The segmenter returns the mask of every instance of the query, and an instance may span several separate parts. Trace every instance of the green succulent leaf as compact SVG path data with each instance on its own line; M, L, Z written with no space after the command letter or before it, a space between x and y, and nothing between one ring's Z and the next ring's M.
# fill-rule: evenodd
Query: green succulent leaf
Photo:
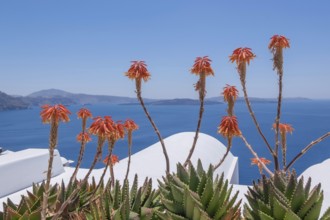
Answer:
M328 207L326 211L324 213L320 219L321 220L325 220L330 219L330 207Z
M275 219L271 216L259 210L259 215L261 220L273 220Z
M212 198L214 192L213 189L213 183L212 179L208 178L203 192L201 195L201 203L202 203L204 207L208 207L208 205L210 201Z
M320 196L313 206L309 211L306 216L305 219L312 220L317 220L319 217L322 205L323 199L323 193L322 191Z

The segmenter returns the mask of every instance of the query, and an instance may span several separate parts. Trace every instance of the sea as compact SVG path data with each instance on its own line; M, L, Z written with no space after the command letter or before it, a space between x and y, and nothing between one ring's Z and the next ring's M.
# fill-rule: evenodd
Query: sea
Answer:
M313 140L330 131L330 100L305 100L301 101L283 101L281 121L292 125L294 129L293 133L287 135L287 158L288 162ZM15 151L31 148L48 148L50 124L43 124L39 114L41 110L38 106L26 110L0 111L0 146L4 149ZM133 153L140 151L158 141L158 139L144 113L140 105L128 105L96 104L83 107L90 109L94 116L110 116L117 121L124 121L131 118L141 127L133 135ZM197 124L199 109L199 105L147 105L148 110L164 138L179 132L195 131ZM63 157L76 161L78 156L80 145L76 140L76 136L81 130L81 120L77 119L76 112L83 106L73 105L67 108L72 112L69 123L60 123L58 138L58 149ZM244 102L235 104L235 114L238 119L240 129L247 140L253 147L260 157L264 157L271 160L272 158L254 125ZM249 185L260 177L258 167L251 165L252 154L239 138L234 138L231 153L239 158L239 183ZM270 102L252 103L252 107L262 130L271 145L274 146L275 135L272 126L275 120L277 103ZM226 104L216 104L214 105L206 105L202 122L201 131L214 137L225 144L226 140L217 131L221 118L226 115ZM316 145L295 163L293 168L297 171L298 175L310 166L330 158L330 137L324 141ZM89 168L95 154L97 137L93 137L93 141L87 144L85 155L81 167ZM122 140L115 145L114 153L122 159L128 156L127 141ZM96 167L102 167L103 163L99 163ZM273 169L273 162L269 167Z

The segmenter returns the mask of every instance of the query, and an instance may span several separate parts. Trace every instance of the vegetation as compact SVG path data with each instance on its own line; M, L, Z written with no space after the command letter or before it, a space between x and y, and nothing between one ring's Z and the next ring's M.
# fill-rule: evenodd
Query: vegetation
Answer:
M312 220L319 218L323 199L323 194L320 183L311 190L311 179L304 185L303 177L299 179L291 167L294 163L314 146L330 136L330 132L324 134L301 150L302 151L287 163L287 133L292 133L294 129L290 124L281 121L281 110L283 79L283 50L290 47L289 41L285 36L273 35L268 47L273 55L273 69L277 71L279 86L279 90L277 110L273 128L275 132L275 142L272 146L263 132L253 111L248 94L246 82L247 67L256 56L250 48L244 47L235 49L230 57L230 61L236 64L246 104L254 124L273 160L274 170L268 167L271 161L258 155L239 128L239 120L234 113L234 107L238 97L238 91L235 86L228 85L224 88L223 95L224 101L228 104L227 115L222 118L217 132L227 139L227 151L219 160L218 164L211 164L206 172L200 160L195 168L190 159L195 149L202 120L206 90L206 76L215 74L210 65L211 61L207 56L197 57L191 71L200 77L194 88L199 94L200 107L197 126L193 143L186 160L178 164L176 172L170 174L170 160L161 134L146 108L142 95L142 81L149 80L150 74L144 61L133 61L125 76L135 81L137 97L145 113L160 141L165 160L165 167L163 180L158 180L159 186L153 188L151 179L147 178L142 186L138 186L138 174L136 174L131 188L128 180L131 158L131 148L133 144L133 131L139 128L133 120L119 121L115 122L110 116L100 116L93 118L91 125L87 129L87 120L93 116L88 109L81 109L78 113L78 117L82 119L82 131L76 138L81 144L77 166L68 184L50 185L53 157L57 142L57 134L60 121L69 122L69 110L63 105L44 105L40 114L43 122L51 124L49 143L49 160L46 181L40 184L34 184L32 192L28 192L27 196L23 196L19 204L14 204L10 199L3 206L3 210L0 214L0 220L15 219L109 219L248 219L258 220L279 219L297 220L301 219ZM214 171L220 167L225 160L232 146L232 138L240 138L252 154L251 164L257 165L261 175L259 180L253 182L253 186L249 188L246 198L248 202L241 207L241 200L237 202L238 192L232 193L233 188L223 175L214 177ZM125 178L122 183L115 179L114 167L119 158L112 154L116 141L128 137L128 152L129 158ZM77 180L76 175L79 169L86 145L90 138L89 134L95 135L97 139L97 151L89 170L84 178ZM108 147L108 156L104 159L105 167L102 175L99 181L90 180L90 175L95 166L101 159L103 148L106 143ZM330 209L328 209L320 219L330 219ZM105 179L108 166L110 171L110 178ZM283 159L281 164L279 158Z

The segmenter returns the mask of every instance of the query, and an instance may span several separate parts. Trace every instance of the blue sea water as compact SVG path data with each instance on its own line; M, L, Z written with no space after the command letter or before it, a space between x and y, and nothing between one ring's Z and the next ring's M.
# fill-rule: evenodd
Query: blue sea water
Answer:
M288 145L288 162L302 149L312 141L330 130L330 101L302 101L300 102L284 102L282 112L282 122L292 124L295 130L292 135L287 136ZM0 112L0 146L9 150L16 151L28 148L48 148L49 124L42 124L39 114L41 108L31 108L33 109ZM101 116L110 115L115 120L133 119L141 128L133 134L133 154L158 141L157 137L139 105L118 105L100 104L88 106L94 116ZM186 106L182 105L156 106L150 105L148 109L164 138L179 132L192 131L196 129L199 106ZM81 145L76 141L76 136L81 130L81 121L77 119L76 113L82 106L68 106L72 114L70 123L60 123L58 147L61 155L69 159L76 160ZM244 103L236 103L235 112L239 121L239 126L246 138L258 153L260 157L272 159L255 127ZM249 184L260 177L257 167L251 165L250 159L252 155L240 139L235 138L231 152L239 158L240 184ZM226 140L217 133L217 128L221 119L226 113L226 104L206 105L202 124L201 132L208 134L226 144ZM274 142L274 132L271 128L276 115L276 103L253 103L252 106L262 129L272 146ZM312 165L321 162L330 157L330 138L315 146L293 166L299 174ZM87 144L85 155L82 166L88 168L95 154L96 136L91 143ZM121 159L127 157L127 143L125 139L117 143L114 152ZM99 162L98 167L104 166Z

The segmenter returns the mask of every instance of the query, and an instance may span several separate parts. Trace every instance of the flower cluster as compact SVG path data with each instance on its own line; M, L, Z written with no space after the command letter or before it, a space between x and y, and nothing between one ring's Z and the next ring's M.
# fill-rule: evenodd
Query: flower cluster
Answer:
M132 64L131 65L128 71L127 71L125 75L130 79L134 80L135 79L143 79L144 81L148 81L150 78L150 74L148 70L147 71L147 66L145 62L146 61L131 61Z
M60 121L66 122L70 121L69 116L71 113L66 107L60 104L52 106L48 105L43 105L41 108L43 109L40 114L43 123L49 123L53 122L57 123Z
M262 173L263 169L263 167L262 162L265 165L267 165L271 163L271 161L263 157L261 158L252 158L251 161L251 165L257 165L259 169L260 174Z
M208 56L203 56L205 57L197 57L195 60L193 67L191 69L191 73L198 75L201 75L199 74L204 73L206 75L214 75L214 72L211 66L211 59L208 58Z

